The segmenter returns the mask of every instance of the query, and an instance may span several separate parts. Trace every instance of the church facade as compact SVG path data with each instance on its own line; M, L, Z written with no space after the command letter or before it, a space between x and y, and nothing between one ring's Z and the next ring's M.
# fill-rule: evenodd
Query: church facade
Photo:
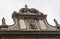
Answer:
M34 8L28 8L26 4L25 7L26 8L21 8L19 11L19 12L14 11L12 15L12 16L14 23L13 25L7 25L5 22L5 18L3 17L2 21L2 25L0 25L0 39L60 39L60 26L56 20L54 18L54 21L56 25L54 26L53 26L48 23L46 18L47 16L48 15L44 14L38 10Z

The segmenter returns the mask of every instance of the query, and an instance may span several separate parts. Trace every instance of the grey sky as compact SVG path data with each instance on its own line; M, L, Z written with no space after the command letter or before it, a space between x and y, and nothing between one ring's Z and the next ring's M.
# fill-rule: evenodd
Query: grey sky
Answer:
M13 12L13 11L17 11L18 13L19 9L23 8L25 4L27 4L29 8L34 8L40 11L40 12L44 12L43 13L48 15L47 18L49 24L54 25L54 21L53 20L55 17L59 24L60 20L60 0L0 0L0 24L1 26L1 21L2 17L5 17L6 21L6 22L8 25L12 25L13 24L13 20L12 20L11 16Z

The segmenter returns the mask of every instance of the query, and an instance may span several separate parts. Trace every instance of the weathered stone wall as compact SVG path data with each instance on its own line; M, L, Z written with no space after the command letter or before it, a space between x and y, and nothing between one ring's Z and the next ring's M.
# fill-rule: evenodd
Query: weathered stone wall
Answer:
M26 29L26 25L24 19L20 19L20 21L19 19L20 29Z
M20 28L18 19L14 18L15 21L13 22L16 24L12 25L10 25L12 26L7 28L10 30L19 30Z
M39 23L38 24L41 30L43 30L47 29L46 26L46 25L43 20L39 20Z

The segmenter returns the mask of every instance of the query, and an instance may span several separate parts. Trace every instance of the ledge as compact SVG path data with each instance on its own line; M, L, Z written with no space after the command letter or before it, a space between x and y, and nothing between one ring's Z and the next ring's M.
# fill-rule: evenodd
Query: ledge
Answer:
M60 34L60 31L27 31L15 30L0 30L0 34Z

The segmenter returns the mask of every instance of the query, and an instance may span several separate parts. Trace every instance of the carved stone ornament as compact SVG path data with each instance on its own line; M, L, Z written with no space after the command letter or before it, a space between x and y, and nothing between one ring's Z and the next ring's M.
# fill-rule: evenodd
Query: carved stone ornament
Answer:
M30 21L30 28L32 29L36 29L37 28L36 25L35 21Z
M24 13L30 12L31 13L39 14L39 11L33 8L28 8L27 4L26 6L25 4L25 8L21 8L19 11L19 12Z
M2 19L2 25L6 25L4 16Z
M59 25L56 19L54 19L55 24L58 25Z

